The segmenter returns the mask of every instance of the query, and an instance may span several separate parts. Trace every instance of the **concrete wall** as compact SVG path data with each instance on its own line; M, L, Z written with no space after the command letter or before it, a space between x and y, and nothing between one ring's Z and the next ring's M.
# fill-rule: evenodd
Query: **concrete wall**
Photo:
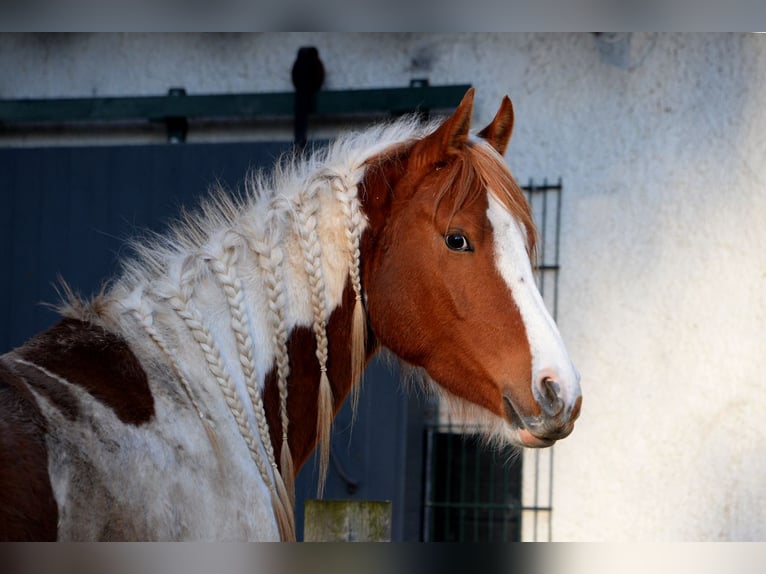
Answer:
M518 122L506 157L519 180L562 177L564 184L559 325L583 376L584 408L576 433L555 447L553 539L651 541L766 539L766 384L760 379L766 371L766 167L766 38L755 35L590 35L386 34L291 34L156 36L132 35L0 36L0 98L156 94L179 84L196 93L290 90L289 70L299 45L317 45L328 69L326 88L405 86L412 77L428 76L432 84L471 83L478 87L475 122L489 122L503 93L513 98Z

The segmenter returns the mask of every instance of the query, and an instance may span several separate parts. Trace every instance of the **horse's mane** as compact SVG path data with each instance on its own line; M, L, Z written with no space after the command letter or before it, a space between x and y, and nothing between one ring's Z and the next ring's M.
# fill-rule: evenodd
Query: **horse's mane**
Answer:
M438 121L424 122L416 115L411 115L361 131L347 133L308 154L289 152L282 155L270 170L261 169L247 174L243 187L233 193L217 182L206 197L192 210L183 208L179 217L163 232L145 231L137 237L126 240L134 253L120 260L120 274L102 287L98 295L87 302L62 283L62 300L58 307L60 314L86 319L104 315L104 302L113 287L119 286L129 292L134 286L162 278L168 269L169 262L187 254L197 252L209 244L222 229L252 229L254 220L262 219L271 202L278 197L289 199L300 194L318 173L329 172L345 177L350 185L359 184L372 157L383 162L387 152L428 134L438 126ZM522 190L497 154L487 146L469 142L464 151L444 174L437 201L458 189L458 195L451 198L456 210L487 189L521 222L527 234L529 251L533 255L536 242L535 226Z
M377 157L384 158L387 151L398 144L419 138L434 130L436 123L420 121L417 116L411 115L386 123L376 125L366 130L342 135L328 144L307 153L288 152L282 155L270 170L260 170L249 173L244 182L244 188L232 193L219 184L215 185L208 196L192 211L184 210L179 218L171 224L169 231L162 233L148 233L130 242L134 255L122 261L120 283L126 286L139 284L162 276L167 270L168 261L204 248L224 229L251 231L255 222L262 222L273 201L277 199L291 200L305 191L319 175L330 174L344 178L349 186L358 184L364 176L368 160Z

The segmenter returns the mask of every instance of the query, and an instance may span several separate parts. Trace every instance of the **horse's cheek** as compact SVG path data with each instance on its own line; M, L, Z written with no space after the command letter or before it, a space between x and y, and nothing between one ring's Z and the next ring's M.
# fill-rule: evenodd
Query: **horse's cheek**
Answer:
M430 333L422 328L429 322L423 320L424 307L419 301L417 290L410 282L401 280L400 271L384 266L376 277L373 288L367 292L367 303L369 319L377 340L384 346L408 362L420 364L423 359L422 355L427 347Z

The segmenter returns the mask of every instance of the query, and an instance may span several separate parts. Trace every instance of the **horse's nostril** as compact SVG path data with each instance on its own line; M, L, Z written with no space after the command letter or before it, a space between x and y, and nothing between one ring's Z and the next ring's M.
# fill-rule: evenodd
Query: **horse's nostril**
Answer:
M546 414L553 417L557 416L564 410L564 402L559 396L560 387L553 378L547 376L542 379L540 386L542 394L541 406Z

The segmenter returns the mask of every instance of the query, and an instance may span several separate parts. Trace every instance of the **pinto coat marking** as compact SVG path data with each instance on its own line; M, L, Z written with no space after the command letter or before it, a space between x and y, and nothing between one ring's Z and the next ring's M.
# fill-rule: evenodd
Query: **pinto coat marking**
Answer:
M56 541L57 531L58 509L53 494L48 473L48 459L45 441L46 422L39 409L35 398L20 375L17 374L5 358L0 358L0 405L3 415L0 419L0 541Z
M48 471L49 460L46 436L58 433L58 425L51 426L41 411L50 409L71 423L81 418L82 412L80 400L69 386L78 386L109 408L124 424L139 425L148 423L154 415L154 404L145 372L125 342L117 336L105 330L75 319L64 319L55 326L32 339L23 346L1 358L0 380L3 384L3 412L16 413L3 421L3 447L0 451L1 477L0 488L7 499L0 501L0 539L55 539L59 516Z
M3 418L3 440L0 446L2 499L0 503L0 540L207 540L278 539L273 517L258 501L263 497L248 466L235 456L223 461L216 456L191 408L177 391L167 393L168 369L151 360L149 370L155 390L165 388L155 402L148 376L126 342L103 326L66 318L51 329L0 358L0 408L11 415ZM252 487L241 493L242 484ZM222 449L232 446L223 440Z
M13 353L25 361L29 367L35 366L64 380L71 384L80 386L102 403L112 409L119 419L126 424L140 425L149 422L154 415L154 400L149 388L146 373L124 340L109 331L75 319L64 319L50 329L38 335Z

